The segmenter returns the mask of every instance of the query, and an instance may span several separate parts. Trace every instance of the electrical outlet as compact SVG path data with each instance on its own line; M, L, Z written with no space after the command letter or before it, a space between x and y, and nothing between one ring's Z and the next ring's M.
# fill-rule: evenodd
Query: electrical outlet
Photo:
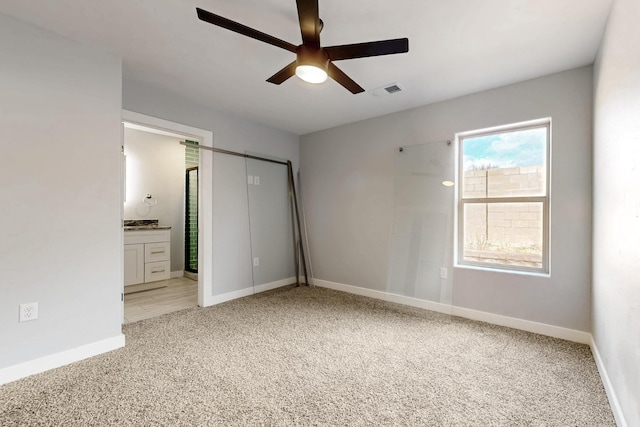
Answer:
M446 279L448 273L447 268L443 267L441 267L440 270L440 278L442 279Z
M260 177L258 176L254 176L254 184L256 185L260 185Z
M259 257L254 257L253 260L253 265L254 267L258 267L259 265Z
M31 302L33 303L20 304L19 309L19 321L24 322L38 319L38 302Z
M254 183L254 177L253 175L249 175L248 174L247 179L249 185L253 185Z

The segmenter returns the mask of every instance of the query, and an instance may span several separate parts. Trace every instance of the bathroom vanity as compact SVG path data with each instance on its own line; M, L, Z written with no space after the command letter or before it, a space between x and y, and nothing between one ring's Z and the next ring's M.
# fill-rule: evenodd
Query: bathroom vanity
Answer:
M128 225L125 221L124 234L124 277L125 293L165 286L154 282L170 279L170 239L171 227L164 227L156 225Z

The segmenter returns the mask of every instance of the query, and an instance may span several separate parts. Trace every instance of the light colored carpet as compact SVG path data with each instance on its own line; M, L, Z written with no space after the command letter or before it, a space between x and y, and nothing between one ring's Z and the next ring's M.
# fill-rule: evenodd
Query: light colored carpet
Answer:
M598 372L588 346L319 288L288 287L203 309L194 308L124 326L127 347L0 387L0 426L54 425L58 426L93 425L225 425L448 426L615 426Z

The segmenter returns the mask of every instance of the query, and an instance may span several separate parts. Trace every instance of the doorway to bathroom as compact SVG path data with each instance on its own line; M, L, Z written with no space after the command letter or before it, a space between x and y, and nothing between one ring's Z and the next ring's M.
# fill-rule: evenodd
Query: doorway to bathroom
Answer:
M183 141L212 146L212 136L210 132L123 110L123 278L123 322L127 323L194 306L206 304L206 294L210 295L211 284L204 274L211 271L211 263L203 260L204 252L210 251L211 242L210 227L200 226L211 211L211 193L203 194L207 186L201 184L199 178L203 175L211 176L211 164L206 159L200 159L198 150L179 144Z

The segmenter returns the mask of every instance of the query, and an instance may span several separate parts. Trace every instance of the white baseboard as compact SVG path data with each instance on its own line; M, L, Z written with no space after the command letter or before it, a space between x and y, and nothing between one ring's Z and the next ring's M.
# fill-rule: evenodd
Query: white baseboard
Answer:
M591 344L591 337L589 333L526 320L504 316L486 312L478 311L446 304L418 299L385 292L327 281L315 278L311 281L314 285L373 298L420 308L470 319L526 331L580 343Z
M386 292L332 282L315 278L311 281L314 286L324 287L345 292L387 301L401 304L447 314L451 314L452 307L449 305L420 299L416 298L403 296Z
M125 337L122 333L117 336L50 355L39 358L26 362L0 369L0 385L4 384L39 373L66 365L94 356L124 347L125 343Z
M241 289L225 293L224 294L214 295L208 298L207 303L208 306L212 305L216 305L222 303L254 294L254 290L252 286Z
M619 427L627 427L628 425L624 416L618 399L605 366L595 342L592 337L591 344L591 348L595 361L598 370L603 383L604 388L611 408L617 425Z
M255 289L255 293L259 293L289 285L296 283L295 276L289 278L283 279L276 281L260 285L257 285L253 288Z
M188 272L190 271L184 271L183 273L183 277L189 278L189 279L198 281L198 273Z
M295 276L290 278L284 279L264 284L248 287L238 290L222 294L212 296L207 299L207 306L214 305L255 294L295 283Z
M552 337L583 344L591 344L591 333L580 331L552 325L500 315L470 309L461 307L453 306L452 311L453 315L470 319L507 327Z
M170 278L177 278L185 276L184 275L184 271L182 270L178 270L180 271L171 271L170 274Z

